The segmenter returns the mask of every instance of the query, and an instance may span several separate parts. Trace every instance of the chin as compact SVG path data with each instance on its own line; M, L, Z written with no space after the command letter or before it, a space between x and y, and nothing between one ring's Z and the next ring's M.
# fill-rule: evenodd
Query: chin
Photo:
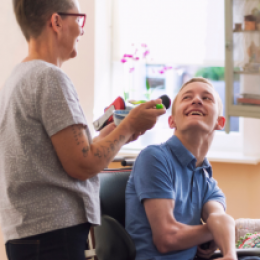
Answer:
M204 131L202 132L206 131L206 132L210 131L210 127L206 124L203 122L190 122L190 123L184 126L184 130L193 131Z
M70 58L74 58L77 57L78 53L77 50L73 50L71 54Z

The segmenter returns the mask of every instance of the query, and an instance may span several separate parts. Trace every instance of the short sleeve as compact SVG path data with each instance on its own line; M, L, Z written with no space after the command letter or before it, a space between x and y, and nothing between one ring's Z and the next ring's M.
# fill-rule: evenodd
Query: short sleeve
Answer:
M147 199L163 198L168 199L175 199L176 194L174 188L174 182L173 173L169 171L169 167L167 167L167 162L162 150L157 146L150 146L142 151L136 161L133 169L135 186L136 192L138 197L140 201Z
M86 126L87 124L86 120L81 107L79 103L78 97L75 89L70 79L59 68L55 68L51 67L44 70L41 76L39 83L37 87L36 98L36 107L38 115L41 119L42 123L50 137L58 132L63 129L71 125L76 124L82 124Z
M225 196L221 189L218 187L217 182L214 178L210 177L212 178L207 179L207 190L203 200L203 205L209 201L216 201L223 205L223 206L226 211L226 201Z

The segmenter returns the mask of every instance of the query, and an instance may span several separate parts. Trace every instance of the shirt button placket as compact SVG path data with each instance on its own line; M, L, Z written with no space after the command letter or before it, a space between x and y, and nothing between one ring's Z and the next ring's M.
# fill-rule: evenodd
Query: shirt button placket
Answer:
M193 203L196 198L196 189L197 191L196 187L196 182L195 181L196 177L195 179L196 173L195 169L193 172L192 181L192 201Z

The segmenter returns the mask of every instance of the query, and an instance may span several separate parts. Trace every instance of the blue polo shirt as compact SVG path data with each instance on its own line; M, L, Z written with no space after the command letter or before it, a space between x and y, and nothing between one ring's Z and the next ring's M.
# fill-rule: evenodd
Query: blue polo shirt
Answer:
M203 205L211 200L218 201L225 207L225 197L223 193L219 188L216 181L212 177L212 169L207 159L205 159L202 166L196 168L196 158L185 148L177 137L173 136L165 144L150 146L143 150L137 158L126 188L126 229L132 238L135 244L137 253L136 260L186 260L193 259L196 253L197 248L196 246L186 250L174 251L166 254L162 254L158 252L152 240L152 232L142 203L144 199L153 199L157 198L172 199L176 202L173 214L177 221L189 225L199 225L202 212Z

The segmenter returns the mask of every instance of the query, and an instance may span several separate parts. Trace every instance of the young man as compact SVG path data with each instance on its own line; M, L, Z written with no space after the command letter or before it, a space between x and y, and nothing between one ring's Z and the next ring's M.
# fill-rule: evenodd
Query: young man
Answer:
M225 213L225 198L217 183L212 177L212 169L208 161L205 157L213 139L215 130L219 130L224 127L225 119L222 114L222 104L219 96L210 83L202 78L195 78L183 85L173 104L172 113L168 120L170 128L175 129L174 135L165 144L149 146L141 152L136 161L126 188L126 229L134 241L137 251L136 260L185 260L194 259L196 252L199 257L208 258L218 248L222 251L224 260L233 260L237 259L235 251L235 229L234 220ZM198 245L211 241L208 249L203 249ZM205 224L201 226L201 218Z

